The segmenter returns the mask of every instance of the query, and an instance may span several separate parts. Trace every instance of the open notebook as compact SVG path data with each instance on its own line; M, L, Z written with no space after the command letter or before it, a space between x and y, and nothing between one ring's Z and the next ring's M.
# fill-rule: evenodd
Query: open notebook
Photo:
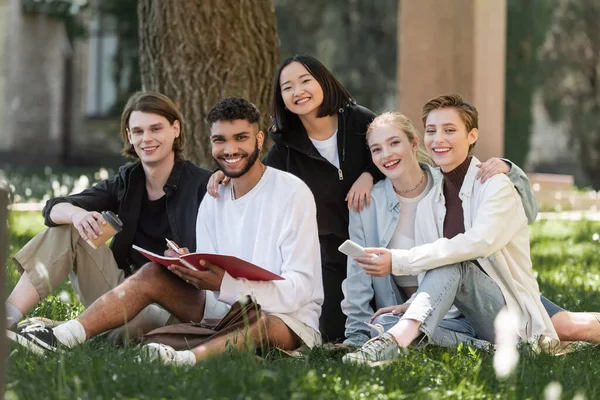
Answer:
M151 252L135 245L131 246L150 260L165 266L177 265L196 270L201 270L205 269L199 264L202 259L222 268L234 278L244 278L249 280L260 281L283 280L284 278L258 266L236 257L232 256L215 254L195 253L184 254L179 257L168 257Z

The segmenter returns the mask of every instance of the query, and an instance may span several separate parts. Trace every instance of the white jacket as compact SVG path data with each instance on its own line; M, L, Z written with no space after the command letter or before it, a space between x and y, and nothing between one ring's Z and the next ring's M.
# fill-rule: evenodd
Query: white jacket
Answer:
M497 175L483 183L476 179L478 160L473 156L459 194L463 208L465 232L450 239L443 238L443 224L446 212L441 173L434 173L434 185L430 192L418 205L415 227L415 239L417 246L409 250L392 250L392 273L398 275L413 275L445 265L476 259L487 274L499 285L509 310L521 318L517 331L522 340L537 342L545 349L558 344L558 338L551 321L540 300L539 287L533 275L527 221L520 197L509 179L503 174Z

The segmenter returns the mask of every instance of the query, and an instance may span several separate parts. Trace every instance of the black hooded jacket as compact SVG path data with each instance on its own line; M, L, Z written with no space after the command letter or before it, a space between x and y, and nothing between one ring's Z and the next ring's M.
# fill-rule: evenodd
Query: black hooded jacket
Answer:
M313 145L301 124L291 131L271 132L274 143L264 160L265 164L293 174L303 180L311 190L316 200L318 226L322 249L323 263L335 260L345 263L345 256L337 251L337 246L348 238L349 213L345 199L348 192L359 176L364 172L372 173L375 183L383 176L373 164L366 143L365 135L368 126L375 116L370 110L356 104L350 103L338 110L338 130L337 135L340 170L324 158Z

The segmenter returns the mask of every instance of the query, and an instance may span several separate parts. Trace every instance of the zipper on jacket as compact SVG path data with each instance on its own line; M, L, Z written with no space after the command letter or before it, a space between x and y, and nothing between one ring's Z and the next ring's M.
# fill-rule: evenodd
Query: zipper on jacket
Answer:
M343 179L343 173L341 169L342 168L338 168L338 172L339 180L342 181Z

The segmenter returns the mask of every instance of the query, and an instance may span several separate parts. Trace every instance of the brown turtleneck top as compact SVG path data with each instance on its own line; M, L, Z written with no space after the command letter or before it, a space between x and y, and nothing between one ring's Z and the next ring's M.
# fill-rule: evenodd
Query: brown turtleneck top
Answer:
M470 165L471 159L470 155L458 167L447 173L442 171L443 177L443 193L445 198L446 212L443 228L443 233L445 238L450 239L457 235L465 232L462 202L459 195L464 179Z

